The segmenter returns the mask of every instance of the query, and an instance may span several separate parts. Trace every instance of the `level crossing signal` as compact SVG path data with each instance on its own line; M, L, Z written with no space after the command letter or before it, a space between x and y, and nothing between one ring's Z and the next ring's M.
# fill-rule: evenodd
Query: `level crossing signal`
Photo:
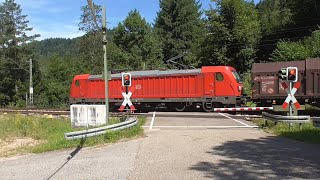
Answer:
M282 108L285 109L286 109L290 102L291 101L292 101L296 108L299 109L301 107L298 101L297 100L294 95L300 86L302 84L299 82L295 83L294 87L291 89L289 89L287 84L284 82L281 83L281 84L286 91L288 95L287 96L286 100L285 101L282 105Z
M288 79L287 78L287 68L281 68L281 70L279 72L279 77L278 75L279 79L284 80Z
M297 82L298 78L298 71L297 67L288 67L286 71L287 75L287 81L292 82Z
M131 74L129 73L122 73L121 77L122 75L122 86L131 86Z
M293 82L297 82L298 80L298 71L297 67L288 67L286 68L281 68L281 70L279 72L279 79L286 81Z

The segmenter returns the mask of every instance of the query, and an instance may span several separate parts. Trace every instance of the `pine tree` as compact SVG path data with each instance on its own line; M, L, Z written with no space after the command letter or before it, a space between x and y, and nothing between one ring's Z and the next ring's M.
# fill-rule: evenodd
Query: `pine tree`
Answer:
M208 32L207 37L203 44L202 61L205 65L229 65L237 68L241 73L251 69L251 65L254 61L256 57L257 46L260 39L260 26L257 12L254 3L243 0L214 0L216 4L215 8L208 11L207 13L208 17L207 24Z
M24 99L29 75L25 69L28 69L28 65L26 61L32 57L32 53L30 49L27 48L26 44L33 41L36 37L40 37L37 35L28 36L27 32L33 30L28 25L27 15L22 15L22 10L20 6L13 0L5 0L0 6L0 32L1 66L0 77L2 81L0 81L0 87L1 85L0 94L0 105L7 105L11 101L15 101L14 103L19 100ZM36 69L34 72L38 72Z
M200 6L199 1L191 0L160 0L160 11L158 12L155 24L155 29L158 35L162 38L163 45L164 61L175 56L180 55L187 52L190 55L183 59L185 65L198 65L196 58L201 40L204 36L204 25L201 18Z
M77 68L79 73L101 74L103 71L103 48L102 50L103 44L103 34L101 30L102 28L102 7L99 5L94 5L96 18L94 18L91 10L88 5L81 7L82 14L81 14L79 26L79 30L83 31L86 33L84 36L80 37L77 43L79 49L78 60L81 63L78 63ZM111 53L118 52L114 49L114 45L111 41L113 33L113 30L107 29L107 38L108 42L107 47L107 53L108 69L111 70L118 67L113 66L114 64L118 65L117 58L115 61L114 57L119 57Z
M126 66L127 69L137 70L148 69L155 69L163 67L162 59L163 57L161 50L161 44L153 32L151 27L146 21L140 14L137 10L132 10L123 22L118 25L115 29L113 40L116 45L125 53L127 58L120 60L122 64Z

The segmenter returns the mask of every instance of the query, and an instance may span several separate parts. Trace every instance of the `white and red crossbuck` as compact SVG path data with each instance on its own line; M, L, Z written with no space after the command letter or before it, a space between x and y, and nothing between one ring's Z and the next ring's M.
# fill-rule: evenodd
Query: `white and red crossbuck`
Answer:
M294 95L299 87L300 87L301 83L299 82L295 83L295 84L291 91L288 88L287 84L284 82L281 83L284 88L286 91L288 95L284 103L282 104L282 108L285 109L286 109L289 104L289 103L291 100L297 109L301 108L299 103L294 96Z
M120 108L119 107L119 111L123 111L126 105L128 104L130 108L132 111L136 110L131 101L130 98L132 94L132 92L128 92L128 94L127 94L123 92L122 93L122 94L124 98L124 100Z

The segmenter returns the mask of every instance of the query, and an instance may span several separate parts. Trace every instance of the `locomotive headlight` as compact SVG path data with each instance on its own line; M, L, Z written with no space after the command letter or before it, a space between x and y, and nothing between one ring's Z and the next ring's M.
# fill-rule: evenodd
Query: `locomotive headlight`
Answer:
M238 90L241 91L243 87L242 86L238 86Z

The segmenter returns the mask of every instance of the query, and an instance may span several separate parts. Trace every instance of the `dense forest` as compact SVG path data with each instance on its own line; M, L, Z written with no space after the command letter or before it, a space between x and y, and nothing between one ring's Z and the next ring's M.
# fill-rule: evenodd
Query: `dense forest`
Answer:
M154 22L150 24L141 16L140 12L134 9L128 13L127 17L114 28L107 31L107 53L109 70L120 70L124 71L179 68L166 63L168 59L179 56L175 61L182 64L184 68L199 67L206 65L225 65L234 66L243 75L250 73L252 63L257 62L282 61L300 60L313 57L320 57L320 2L316 0L262 0L256 5L253 1L239 0L212 0L210 9L201 10L201 4L195 0L159 0L160 8ZM89 6L78 7L83 12L79 19L79 30L84 31L86 35L73 39L55 38L36 41L35 39L42 34L28 35L32 28L28 26L27 15L22 14L22 7L13 0L6 0L0 4L0 106L10 106L21 107L26 106L26 94L29 89L29 59L33 59L33 71L34 105L38 107L64 107L68 105L68 97L70 84L74 75L82 73L101 74L103 69L103 46L101 27L102 21L101 6L94 5L97 17L93 18ZM97 19L98 23L94 23L93 19Z

